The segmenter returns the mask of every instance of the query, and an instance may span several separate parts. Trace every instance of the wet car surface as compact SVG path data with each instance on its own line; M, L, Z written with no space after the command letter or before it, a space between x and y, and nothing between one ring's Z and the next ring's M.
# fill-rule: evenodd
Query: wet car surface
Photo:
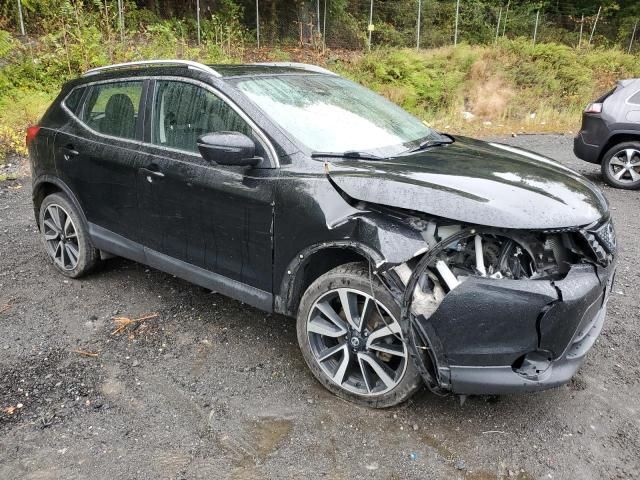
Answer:
M599 188L578 173L534 152L434 131L396 105L368 90L319 67L300 64L212 66L179 60L137 62L96 68L65 84L39 124L29 129L27 139L33 173L33 205L44 246L61 274L74 279L87 274L112 255L134 260L264 310L297 317L298 342L311 371L329 391L365 406L388 407L404 401L420 388L421 380L436 394L502 393L540 390L566 383L578 369L602 327L615 270L617 242L607 203Z

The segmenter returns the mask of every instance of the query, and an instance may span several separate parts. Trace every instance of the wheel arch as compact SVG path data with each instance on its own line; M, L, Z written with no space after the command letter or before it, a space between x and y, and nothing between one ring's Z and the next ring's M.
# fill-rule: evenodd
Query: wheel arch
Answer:
M323 274L341 265L356 262L372 263L378 265L385 260L380 254L371 248L358 242L343 241L345 242L333 242L314 245L303 250L291 261L287 268L280 286L280 292L274 299L274 310L279 313L290 316L296 316L303 294L312 283Z
M77 198L72 191L63 181L56 177L48 175L44 175L33 181L32 195L35 219L39 230L40 226L39 223L40 208L43 200L49 195L55 193L62 193L66 195L79 212L82 221L87 226L87 221L82 208Z
M601 149L598 160L598 163L602 163L605 155L608 151L616 145L622 143L626 142L635 141L640 142L640 131L627 130L623 131L618 131L609 136L607 140Z

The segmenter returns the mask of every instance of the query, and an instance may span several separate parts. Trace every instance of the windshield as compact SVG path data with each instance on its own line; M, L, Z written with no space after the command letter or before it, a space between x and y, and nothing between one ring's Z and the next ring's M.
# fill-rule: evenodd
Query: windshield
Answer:
M357 151L388 157L402 153L426 140L440 140L442 136L427 127L418 119L391 102L369 90L343 78L326 75L284 75L271 77L240 78L236 82L236 86L284 129L310 150L316 152L330 152L339 153Z

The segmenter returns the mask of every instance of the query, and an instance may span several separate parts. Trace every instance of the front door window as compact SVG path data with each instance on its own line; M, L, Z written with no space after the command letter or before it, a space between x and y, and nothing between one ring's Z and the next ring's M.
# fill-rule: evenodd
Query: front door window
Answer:
M199 136L209 133L224 131L233 131L251 135L252 130L236 111L221 99L206 89L189 83L173 81L158 81L153 108L152 143L163 146L190 152L198 152L197 141Z

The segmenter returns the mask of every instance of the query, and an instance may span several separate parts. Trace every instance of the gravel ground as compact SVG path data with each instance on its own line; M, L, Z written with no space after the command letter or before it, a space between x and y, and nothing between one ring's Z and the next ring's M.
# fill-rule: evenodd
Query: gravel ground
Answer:
M297 348L294 321L277 315L269 315L160 272L120 259L109 260L101 271L80 281L64 279L47 261L36 232L30 201L30 179L0 182L0 409L0 479L99 478L345 478L562 479L638 478L640 474L640 435L639 396L640 298L634 288L640 281L640 243L635 238L640 225L640 193L603 188L611 204L621 246L618 275L605 329L584 366L571 385L543 393L497 397L470 397L462 407L456 397L438 398L424 391L396 409L377 411L352 406L327 393L310 375ZM597 166L581 162L572 155L570 136L522 136L501 141L539 151L570 165L602 186ZM113 316L136 317L155 311L160 316L129 326L125 332L114 334Z

